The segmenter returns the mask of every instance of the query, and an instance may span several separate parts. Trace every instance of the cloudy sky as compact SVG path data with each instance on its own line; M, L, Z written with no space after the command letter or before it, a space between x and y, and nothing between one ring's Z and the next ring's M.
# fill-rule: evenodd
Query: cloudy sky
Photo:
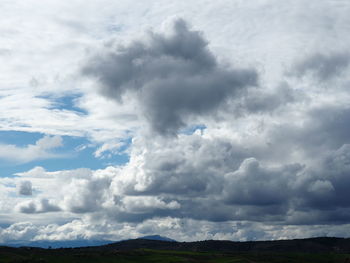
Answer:
M0 243L46 240L118 240L157 233L181 241L211 239L250 240L296 238L316 236L350 236L350 52L350 2L346 0L261 0L175 1L157 0L132 1L92 0L49 1L29 0L1 0L0 5L0 182Z

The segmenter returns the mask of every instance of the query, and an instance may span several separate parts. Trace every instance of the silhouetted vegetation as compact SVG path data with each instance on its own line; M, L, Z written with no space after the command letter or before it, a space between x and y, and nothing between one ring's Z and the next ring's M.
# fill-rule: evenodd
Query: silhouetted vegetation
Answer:
M287 263L332 263L350 262L350 252L349 239L325 238L317 238L315 239L272 241L246 242L218 241L180 242L171 242L139 239L113 243L105 246L74 248L48 249L25 247L18 248L6 247L0 247L0 263L62 263L110 263L114 262L123 263L146 262L159 263L183 262L242 263L268 263L280 262Z

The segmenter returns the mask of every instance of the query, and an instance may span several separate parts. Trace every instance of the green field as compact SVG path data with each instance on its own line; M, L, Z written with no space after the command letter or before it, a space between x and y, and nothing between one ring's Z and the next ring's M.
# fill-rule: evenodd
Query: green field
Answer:
M137 262L148 263L165 263L186 262L231 263L248 263L261 262L272 263L277 262L282 263L311 263L350 262L350 254L338 254L334 253L320 254L284 253L231 253L200 252L172 251L142 249L130 251L100 251L72 249L42 250L19 249L13 250L9 249L0 251L0 262L4 263L77 263L132 263Z

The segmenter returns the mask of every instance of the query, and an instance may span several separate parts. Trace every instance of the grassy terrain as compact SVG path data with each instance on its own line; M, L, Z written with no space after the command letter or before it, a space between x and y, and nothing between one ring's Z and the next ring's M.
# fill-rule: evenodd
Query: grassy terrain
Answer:
M350 254L337 254L333 253L321 254L278 253L238 253L232 254L226 253L204 252L172 251L144 249L129 251L102 251L90 250L68 249L42 250L20 249L2 249L0 252L0 263L78 263L133 263L139 262L146 263L150 262L155 263L195 262L210 263L252 263L256 262L277 263L329 263L333 262L337 263L346 262L350 262Z

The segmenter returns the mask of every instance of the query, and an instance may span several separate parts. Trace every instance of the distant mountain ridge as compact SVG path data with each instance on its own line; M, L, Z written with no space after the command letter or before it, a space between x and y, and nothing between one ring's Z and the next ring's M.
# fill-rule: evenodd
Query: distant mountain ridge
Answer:
M161 241L173 242L177 242L176 240L168 238L169 237L165 237L158 235L147 235L149 236L145 236L137 238L138 239L154 240Z
M44 241L15 242L7 244L0 244L0 246L21 247L29 247L50 248L60 248L79 247L83 247L100 246L112 243L116 242L115 241L105 240L78 240L48 241L44 240Z
M109 240L74 240L52 241L42 240L44 241L39 241L17 242L6 244L0 244L0 246L21 247L29 247L52 248L58 248L85 247L100 246L108 244L121 242L126 241L130 241L128 240L115 241ZM138 239L154 240L161 241L176 242L176 240L170 239L170 238L159 235L147 235L149 236L145 236L137 238Z

